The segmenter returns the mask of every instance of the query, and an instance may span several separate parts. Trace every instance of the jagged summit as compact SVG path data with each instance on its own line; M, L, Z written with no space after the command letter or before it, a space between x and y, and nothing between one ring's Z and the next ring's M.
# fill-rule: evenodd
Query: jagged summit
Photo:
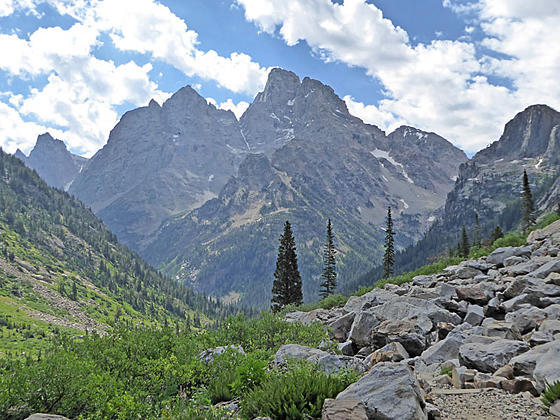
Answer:
M527 158L541 158L552 163L560 163L560 113L546 105L539 104L530 106L520 112L510 121L506 125L503 133L499 140L495 142L475 155L476 160L485 163L498 159L513 160Z
M81 171L88 159L72 154L67 148L63 141L52 137L50 133L46 132L38 136L36 144L27 158L19 148L14 155L21 160L29 167L36 170L39 175L51 186L61 189L67 190L77 174Z

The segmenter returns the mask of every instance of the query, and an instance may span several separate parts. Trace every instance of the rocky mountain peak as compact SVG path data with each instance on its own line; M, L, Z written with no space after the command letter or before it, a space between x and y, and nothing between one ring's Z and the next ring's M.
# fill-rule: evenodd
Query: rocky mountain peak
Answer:
M80 172L88 159L72 154L67 148L63 141L52 137L48 132L38 136L36 143L29 156L27 157L18 149L15 155L29 167L36 170L39 175L50 185L54 187L67 190L76 175Z
M27 158L27 156L18 148L14 154L15 157L19 159L23 162L26 162Z
M295 73L279 68L275 68L270 71L264 90L256 95L255 102L269 102L277 104L285 104L296 96L297 90L300 85L300 79Z
M503 133L499 140L493 143L476 155L477 160L486 163L497 159L512 160L527 158L542 158L556 163L560 161L560 113L546 105L532 105L519 113L510 121L506 125Z

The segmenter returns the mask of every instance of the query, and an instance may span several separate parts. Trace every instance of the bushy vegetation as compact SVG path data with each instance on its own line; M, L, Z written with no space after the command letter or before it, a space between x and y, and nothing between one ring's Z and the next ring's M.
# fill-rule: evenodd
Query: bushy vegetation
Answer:
M314 303L306 304L299 306L293 306L287 307L287 310L297 310L307 312L317 309L329 309L345 305L349 297L339 294L332 294Z
M309 402L304 412L315 413L325 396L332 396L335 391L356 377L348 373L341 377L323 377L310 367L298 367L268 371L267 364L280 346L289 343L298 343L315 347L328 336L321 325L306 326L288 323L271 314L264 314L256 320L239 316L227 319L220 328L204 331L176 331L172 328L152 329L139 328L119 330L105 336L91 335L78 339L60 335L39 358L24 357L0 360L0 418L22 419L34 412L46 412L62 414L70 418L106 418L110 419L155 418L223 418L223 411L209 407L214 403L239 397L246 410L265 413L270 409L263 400L275 407L286 406L286 418L301 418L291 417L292 406L301 407L300 397ZM204 360L200 356L205 349L231 345L244 347L245 355L233 349ZM282 401L274 402L272 396L280 398L278 391L266 396L267 391L295 382L295 375L305 375L288 387L293 394L284 396ZM310 388L304 392L302 384Z
M541 396L541 400L544 406L547 411L556 401L560 400L560 381L557 381L552 384L546 384L545 389Z
M358 379L358 375L352 371L344 371L333 374L326 374L314 365L300 364L290 368L286 371L276 369L270 372L266 380L259 386L248 393L242 404L244 417L249 419L259 416L268 416L274 419L297 419L320 418L323 403L326 398L332 398Z

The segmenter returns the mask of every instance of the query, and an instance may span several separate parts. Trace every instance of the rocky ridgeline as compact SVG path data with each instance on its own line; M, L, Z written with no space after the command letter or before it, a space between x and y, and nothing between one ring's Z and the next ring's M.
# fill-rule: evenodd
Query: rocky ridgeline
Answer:
M411 283L400 285L387 284L384 289L375 289L360 297L351 297L343 308L287 313L287 320L306 324L317 321L329 325L343 355L332 355L326 351L292 344L283 346L276 355L277 364L288 358L305 359L318 363L326 371L331 372L346 367L353 367L367 373L332 400L326 400L323 411L323 419L491 419L526 419L547 418L538 397L546 385L560 379L560 220L545 228L531 233L525 246L499 248L487 257L463 262L434 275L415 277ZM549 411L560 418L560 400Z

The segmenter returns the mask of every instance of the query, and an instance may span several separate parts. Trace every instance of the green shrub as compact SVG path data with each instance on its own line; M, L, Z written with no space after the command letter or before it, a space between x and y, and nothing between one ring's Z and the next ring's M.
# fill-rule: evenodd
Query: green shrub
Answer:
M244 418L253 418L259 416L268 416L272 418L292 420L311 418L320 418L323 403L326 398L332 398L358 379L357 373L350 371L345 371L335 374L326 374L316 366L304 364L296 364L289 367L287 371L277 370L272 371L261 385L246 394L242 402L242 413Z
M235 371L236 378L231 385L231 388L235 395L242 396L262 383L265 379L267 375L266 370L267 366L267 362L258 358L252 354L246 357L243 363L238 366Z
M330 309L336 307L344 306L349 298L340 294L333 294L326 297L315 303L311 304L307 304L301 305L297 307L288 307L286 311L282 311L285 313L290 311L297 310L307 312L317 309Z
M449 375L447 376L452 377L452 368L448 366L443 366L440 371L440 375Z
M525 245L527 239L527 235L522 233L516 232L510 232L502 238L497 239L492 245L492 251L498 248L511 246L516 247Z
M359 297L364 295L372 290L373 290L373 286L360 286L356 292L351 295Z
M556 402L554 401L560 400L560 381L556 381L551 385L547 383L543 392L541 396L541 400L546 410Z

